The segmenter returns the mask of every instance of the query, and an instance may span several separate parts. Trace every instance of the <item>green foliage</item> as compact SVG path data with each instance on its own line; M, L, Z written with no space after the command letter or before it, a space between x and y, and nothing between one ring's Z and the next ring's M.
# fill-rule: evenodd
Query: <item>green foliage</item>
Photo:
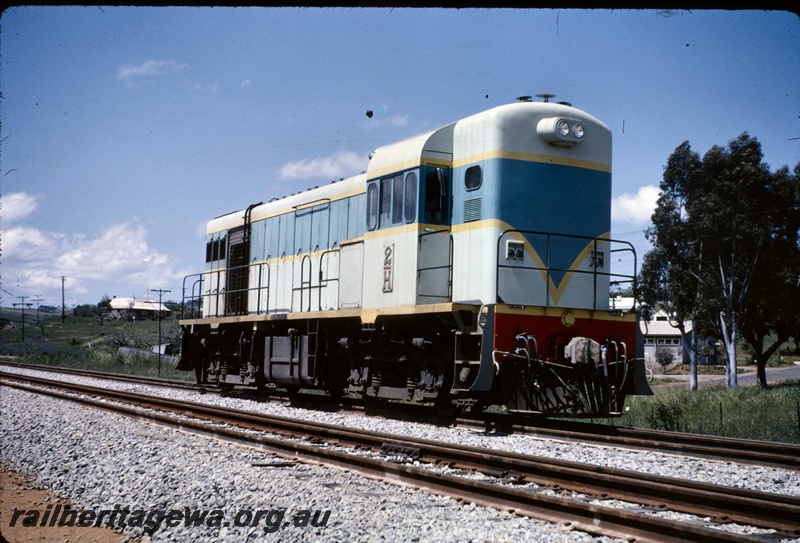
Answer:
M668 404L657 401L651 405L651 412L647 417L647 423L650 428L667 430L668 431L679 431L680 427L682 411L681 406L673 403Z
M786 166L773 173L764 162L760 142L744 132L725 147L713 146L701 159L686 141L678 146L668 160L660 187L661 191L647 236L653 243L653 249L645 255L640 276L639 300L646 316L659 307L664 308L675 322L694 320L699 328L722 338L726 346L731 376L735 375L736 345L740 332L753 346L756 361L763 367L772 352L792 334L800 331L800 318L796 308L800 300L800 284L797 271L800 267L800 164L791 173ZM764 340L773 331L777 343L764 346Z
M78 317L90 317L98 315L98 307L90 304L84 304L77 306L73 309L73 316Z
M158 342L158 320L138 321L106 320L101 325L96 316L79 317L72 315L63 323L57 318L48 319L42 328L26 327L26 340L23 344L18 328L0 329L0 355L15 357L30 363L102 371L154 376L158 375L158 357L147 351ZM162 324L162 342L180 346L180 329L175 319L163 319ZM174 364L168 359L162 360L161 377L193 380L195 376L173 370ZM123 357L119 351L119 347L129 347L141 350L141 354Z
M672 349L660 347L657 348L655 353L658 364L662 367L662 372L668 366L673 363L675 358Z
M739 387L734 389L712 388L690 391L680 387L673 387L659 391L653 396L629 396L626 400L626 412L620 419L606 419L601 422L619 426L677 431L700 434L800 444L800 382L784 382L766 388L756 387Z

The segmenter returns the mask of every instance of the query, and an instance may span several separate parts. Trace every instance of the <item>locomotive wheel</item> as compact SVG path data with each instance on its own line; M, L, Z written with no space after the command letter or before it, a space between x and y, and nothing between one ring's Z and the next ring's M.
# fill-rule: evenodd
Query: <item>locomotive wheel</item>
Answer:
M385 407L388 403L388 399L379 397L362 394L361 397L363 402L366 409L377 409Z
M234 389L234 385L229 383L221 383L218 385L220 390L223 395L227 395L231 393Z
M261 384L257 386L257 393L261 396L265 397L265 398L269 396L271 391L270 387L267 386L263 384Z
M300 386L294 385L287 385L284 387L287 393L290 398L297 396L301 388Z
M326 388L326 392L328 396L334 399L339 400L344 396L345 392L344 388L332 387L334 388Z
M464 406L455 404L452 399L452 398L447 395L441 398L437 398L434 403L434 410L439 417L446 420L454 419L464 411Z

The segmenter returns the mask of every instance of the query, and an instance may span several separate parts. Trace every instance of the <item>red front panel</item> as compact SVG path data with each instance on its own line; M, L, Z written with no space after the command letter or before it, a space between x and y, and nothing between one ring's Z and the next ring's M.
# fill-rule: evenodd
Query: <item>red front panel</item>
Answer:
M494 350L513 352L520 344L515 337L519 334L526 334L536 338L540 356L549 360L564 359L563 347L574 337L587 337L605 346L608 341L625 342L628 359L634 358L636 353L636 318L634 314L614 315L604 311L560 310L541 310L544 308L524 309L512 309L497 305L495 316L494 341Z

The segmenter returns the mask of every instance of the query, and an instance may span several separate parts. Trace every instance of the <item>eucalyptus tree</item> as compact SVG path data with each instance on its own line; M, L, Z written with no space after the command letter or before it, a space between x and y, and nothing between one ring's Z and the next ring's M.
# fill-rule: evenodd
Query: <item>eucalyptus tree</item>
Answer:
M755 269L750 293L745 304L741 329L742 335L752 347L757 370L757 377L759 386L766 386L766 362L800 327L800 268L800 163L792 174L786 166L771 175L771 181L762 189L765 193L761 201L761 208L753 211L765 223L762 255Z
M725 345L727 387L737 386L737 341L744 330L749 341L758 343L760 349L767 334L775 333L780 320L778 315L792 315L792 259L797 247L797 175L789 175L786 167L773 174L764 162L760 143L748 134L744 133L725 147L714 146L700 159L687 142L682 143L668 159L652 227L646 232L654 247L645 257L641 275L642 302L646 307L661 302L674 319L676 326L690 319L711 324ZM693 348L688 348L689 360L693 360ZM683 340L689 339L682 329ZM785 261L776 257L786 255ZM777 318L766 318L767 313Z
M687 329L686 323L694 320L698 310L699 277L694 271L699 269L700 248L686 212L686 201L697 182L696 178L701 166L699 155L692 151L688 141L684 141L669 157L660 186L660 193L652 219L653 225L645 231L646 236L653 244L653 249L645 255L639 280L639 300L642 306L644 321L649 321L656 310L662 310L667 314L670 324L679 330L684 353L690 362L690 389L697 390L697 366L693 325L691 334Z

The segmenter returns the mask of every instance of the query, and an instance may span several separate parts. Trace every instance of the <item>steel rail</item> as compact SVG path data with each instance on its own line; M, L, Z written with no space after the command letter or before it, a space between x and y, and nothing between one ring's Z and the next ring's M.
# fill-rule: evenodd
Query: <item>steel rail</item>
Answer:
M590 441L605 445L643 448L653 450L725 460L748 464L764 465L800 471L800 445L777 442L763 441L656 430L622 427L561 420L545 420L535 421L509 420L504 417L487 416L478 420L501 425L508 424L527 433L555 439Z
M97 371L75 368L55 367L51 366L31 364L15 362L0 359L0 366L8 366L23 369L46 372L59 373L97 379L107 379L144 385L163 387L198 390L198 386L192 381L139 375Z
M463 424L488 424L528 434L568 441L592 442L609 446L619 446L731 461L744 464L753 464L800 471L800 445L665 431L632 428L563 420L538 419L534 421L510 415L482 413L471 417L467 415L455 422ZM5 365L35 370L72 374L101 379L110 379L164 387L198 390L198 385L186 381L64 368L0 361L0 365ZM418 406L398 405L398 411L403 414L410 410ZM285 396L274 396L285 401ZM398 415L388 411L387 416ZM215 389L207 388L202 390L211 391ZM357 404L357 400L352 400L353 405Z
M238 410L222 409L206 405L172 401L167 399L36 379L6 373L3 377L62 388L84 394L95 394L127 402L142 402L150 406L257 429L310 437L327 442L331 441L375 449L383 447L408 454L412 446L413 454L428 462L434 457L456 467L477 469L488 474L510 477L518 483L524 480L600 495L643 502L701 515L706 514L732 521L778 529L786 535L800 534L800 499L663 478L653 478L644 482L642 474L604 468L594 468L594 474L583 465L528 456L425 441L402 439L384 434L368 436L361 430L355 431L327 424L315 429L306 423L280 417L266 417ZM477 484L477 490L462 490L464 499L503 508L512 508L519 512L550 520L564 521L565 516L563 499L537 495L527 490L509 488L501 485L475 482L456 477L466 487ZM602 515L591 505L591 516L586 509L576 519L574 513L568 519L584 527L590 516L612 526L619 522L640 524L642 515L600 507ZM421 480L415 469L401 477L394 468L387 472L384 465L383 471L432 490L452 495L455 491L449 476L427 474ZM722 534L723 540L731 540L732 534L703 527L711 532L698 539L696 534L690 539L706 541L708 536ZM680 529L656 526L657 541L666 534L688 529L685 524ZM352 468L353 456L348 454L345 462L333 461L337 465ZM552 518L542 509L542 502L559 513ZM619 536L616 527L606 534ZM286 453L286 441L277 447ZM613 522L605 518L610 514L616 518ZM623 535L632 535L628 526ZM440 478L448 482L443 486L438 482ZM690 537L688 533L683 533L680 538ZM317 452L319 447L308 445Z

